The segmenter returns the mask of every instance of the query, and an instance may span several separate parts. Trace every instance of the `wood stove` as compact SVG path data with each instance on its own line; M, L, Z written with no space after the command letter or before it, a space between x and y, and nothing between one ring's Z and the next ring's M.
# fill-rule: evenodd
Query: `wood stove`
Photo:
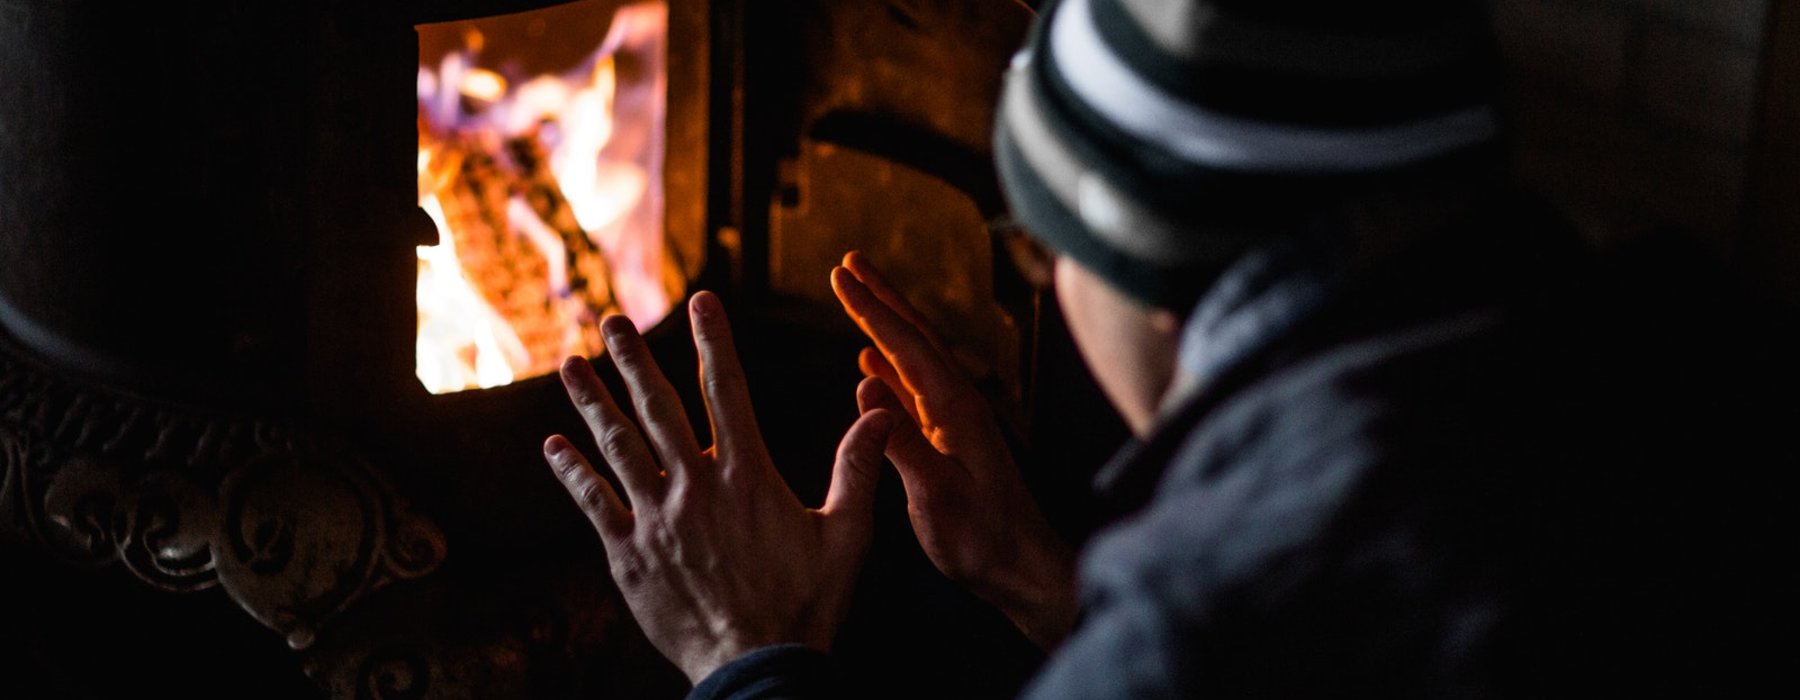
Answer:
M541 195L523 127L506 133L485 167L511 170L510 185L445 190L428 182L432 120L478 112L524 85L518 60L463 64L462 75L492 73L508 88L449 78L444 58L510 30L470 38L471 25L541 33L633 4L619 1L483 0L132 3L0 1L0 532L5 578L33 592L4 601L32 641L0 652L22 673L75 695L106 695L147 682L189 697L316 693L287 675L300 668L331 697L679 696L683 682L640 638L610 588L597 542L542 466L536 448L546 433L581 433L554 380L525 370L501 385L433 394L421 380L421 247L438 243L452 207L431 207L427 195L468 194L462 217L495 223L516 205L571 247L594 229L556 217L561 195ZM1053 510L1079 511L1080 470L1120 430L1098 410L1042 412L1040 406L1096 403L1066 346L1036 342L1055 317L997 256L986 229L1001 210L986 155L999 74L1029 18L1016 2L779 0L755 5L665 0L664 114L654 184L662 291L715 288L734 314L772 451L803 498L822 495L833 437L853 416L855 330L832 308L824 274L845 248L860 247L897 273L1029 443L1064 458L1035 479ZM910 543L898 490L887 485L877 547L842 646L852 668L981 646L1000 655L943 665L965 687L1007 694L1033 660L1000 620L938 580ZM694 361L679 303L667 318L620 301L695 407ZM567 291L580 275L576 253L560 248L568 265L535 263L540 286ZM71 660L90 635L72 626L99 625L99 659ZM899 650L908 635L938 639L936 651ZM605 54L616 82L636 58ZM528 233L498 225L502 245ZM866 631L899 626L900 640Z

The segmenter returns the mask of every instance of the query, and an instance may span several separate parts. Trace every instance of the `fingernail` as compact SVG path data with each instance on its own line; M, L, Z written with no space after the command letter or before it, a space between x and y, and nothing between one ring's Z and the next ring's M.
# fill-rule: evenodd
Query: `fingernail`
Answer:
M630 325L629 320L622 316L614 314L602 320L600 327L603 335L609 342L623 337L625 333L625 327Z
M690 305L692 312L698 317L710 320L716 318L722 308L722 304L716 296L705 291L695 294Z

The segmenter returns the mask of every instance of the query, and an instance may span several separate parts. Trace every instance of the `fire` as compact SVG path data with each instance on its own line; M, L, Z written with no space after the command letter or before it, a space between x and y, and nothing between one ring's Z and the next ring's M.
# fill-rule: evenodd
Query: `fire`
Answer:
M478 64L485 37L471 30L463 39L463 51L450 53L436 66L421 66L419 77L419 205L437 225L438 245L419 247L417 375L433 394L492 387L554 371L563 356L603 352L597 322L606 315L622 312L643 329L659 321L682 292L680 275L667 273L660 192L666 88L666 6L657 2L621 7L604 39L583 63L561 74L521 76Z
M459 87L459 92L464 96L489 102L497 102L505 97L507 90L507 85L504 77L494 71L482 69L475 69L467 72L462 76Z

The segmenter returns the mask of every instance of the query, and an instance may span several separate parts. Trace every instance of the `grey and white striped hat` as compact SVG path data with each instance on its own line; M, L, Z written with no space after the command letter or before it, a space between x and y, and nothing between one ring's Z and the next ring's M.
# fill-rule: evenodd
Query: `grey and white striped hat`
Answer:
M1187 0L1062 0L1046 10L1009 72L998 117L996 151L1003 184L1018 220L1040 240L1148 304L1184 309L1231 259L1285 227L1299 226L1354 190L1398 173L1421 173L1480 154L1491 156L1499 131L1495 107L1497 62L1483 3L1472 0Z

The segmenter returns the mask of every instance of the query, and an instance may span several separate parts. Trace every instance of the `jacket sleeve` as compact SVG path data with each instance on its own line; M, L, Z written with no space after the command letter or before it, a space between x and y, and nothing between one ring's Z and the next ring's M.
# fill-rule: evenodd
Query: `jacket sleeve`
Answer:
M1170 595L1176 579L1202 573L1187 567L1164 568L1172 553L1194 544L1192 539L1169 534L1154 513L1131 524L1113 528L1091 542L1082 562L1083 614L1079 625L1027 687L1023 697L1036 700L1186 697L1197 691L1194 664L1204 651L1195 647L1200 629L1210 626L1202 607L1180 590ZM1203 588L1203 581L1188 582Z
M722 666L697 684L688 696L689 700L818 700L839 697L834 691L836 680L833 664L826 653L795 643L761 648Z
M1390 689L1400 678L1362 677L1385 659L1407 656L1419 630L1389 627L1383 621L1411 617L1395 613L1396 592L1386 575L1344 576L1327 562L1337 559L1306 542L1310 531L1305 497L1231 502L1230 492L1267 492L1254 483L1224 483L1209 493L1191 492L1164 499L1092 540L1082 562L1083 620L1029 686L1024 697L1035 700L1213 697L1313 697L1342 694L1344 688Z
M1365 445L1356 449L1308 450L1284 465L1270 458L1207 483L1207 487L1165 491L1155 503L1091 540L1081 564L1083 616L1079 626L1029 686L1025 697L1035 700L1216 697L1468 697L1509 694L1495 680L1509 671L1494 665L1498 658L1526 658L1510 640L1530 630L1513 624L1522 619L1500 573L1509 561L1487 543L1514 521L1483 514L1456 496L1422 498L1408 494L1455 490L1394 475L1391 471L1420 471L1389 463L1388 481L1374 483L1366 477L1378 451ZM1469 521L1494 523L1488 530L1465 524Z
M1134 604L1090 615L1033 680L1023 696L1030 700L1059 700L1071 698L1111 699L1178 697L1180 682L1171 676L1179 671L1181 660L1175 650L1165 643L1166 631L1154 605Z

